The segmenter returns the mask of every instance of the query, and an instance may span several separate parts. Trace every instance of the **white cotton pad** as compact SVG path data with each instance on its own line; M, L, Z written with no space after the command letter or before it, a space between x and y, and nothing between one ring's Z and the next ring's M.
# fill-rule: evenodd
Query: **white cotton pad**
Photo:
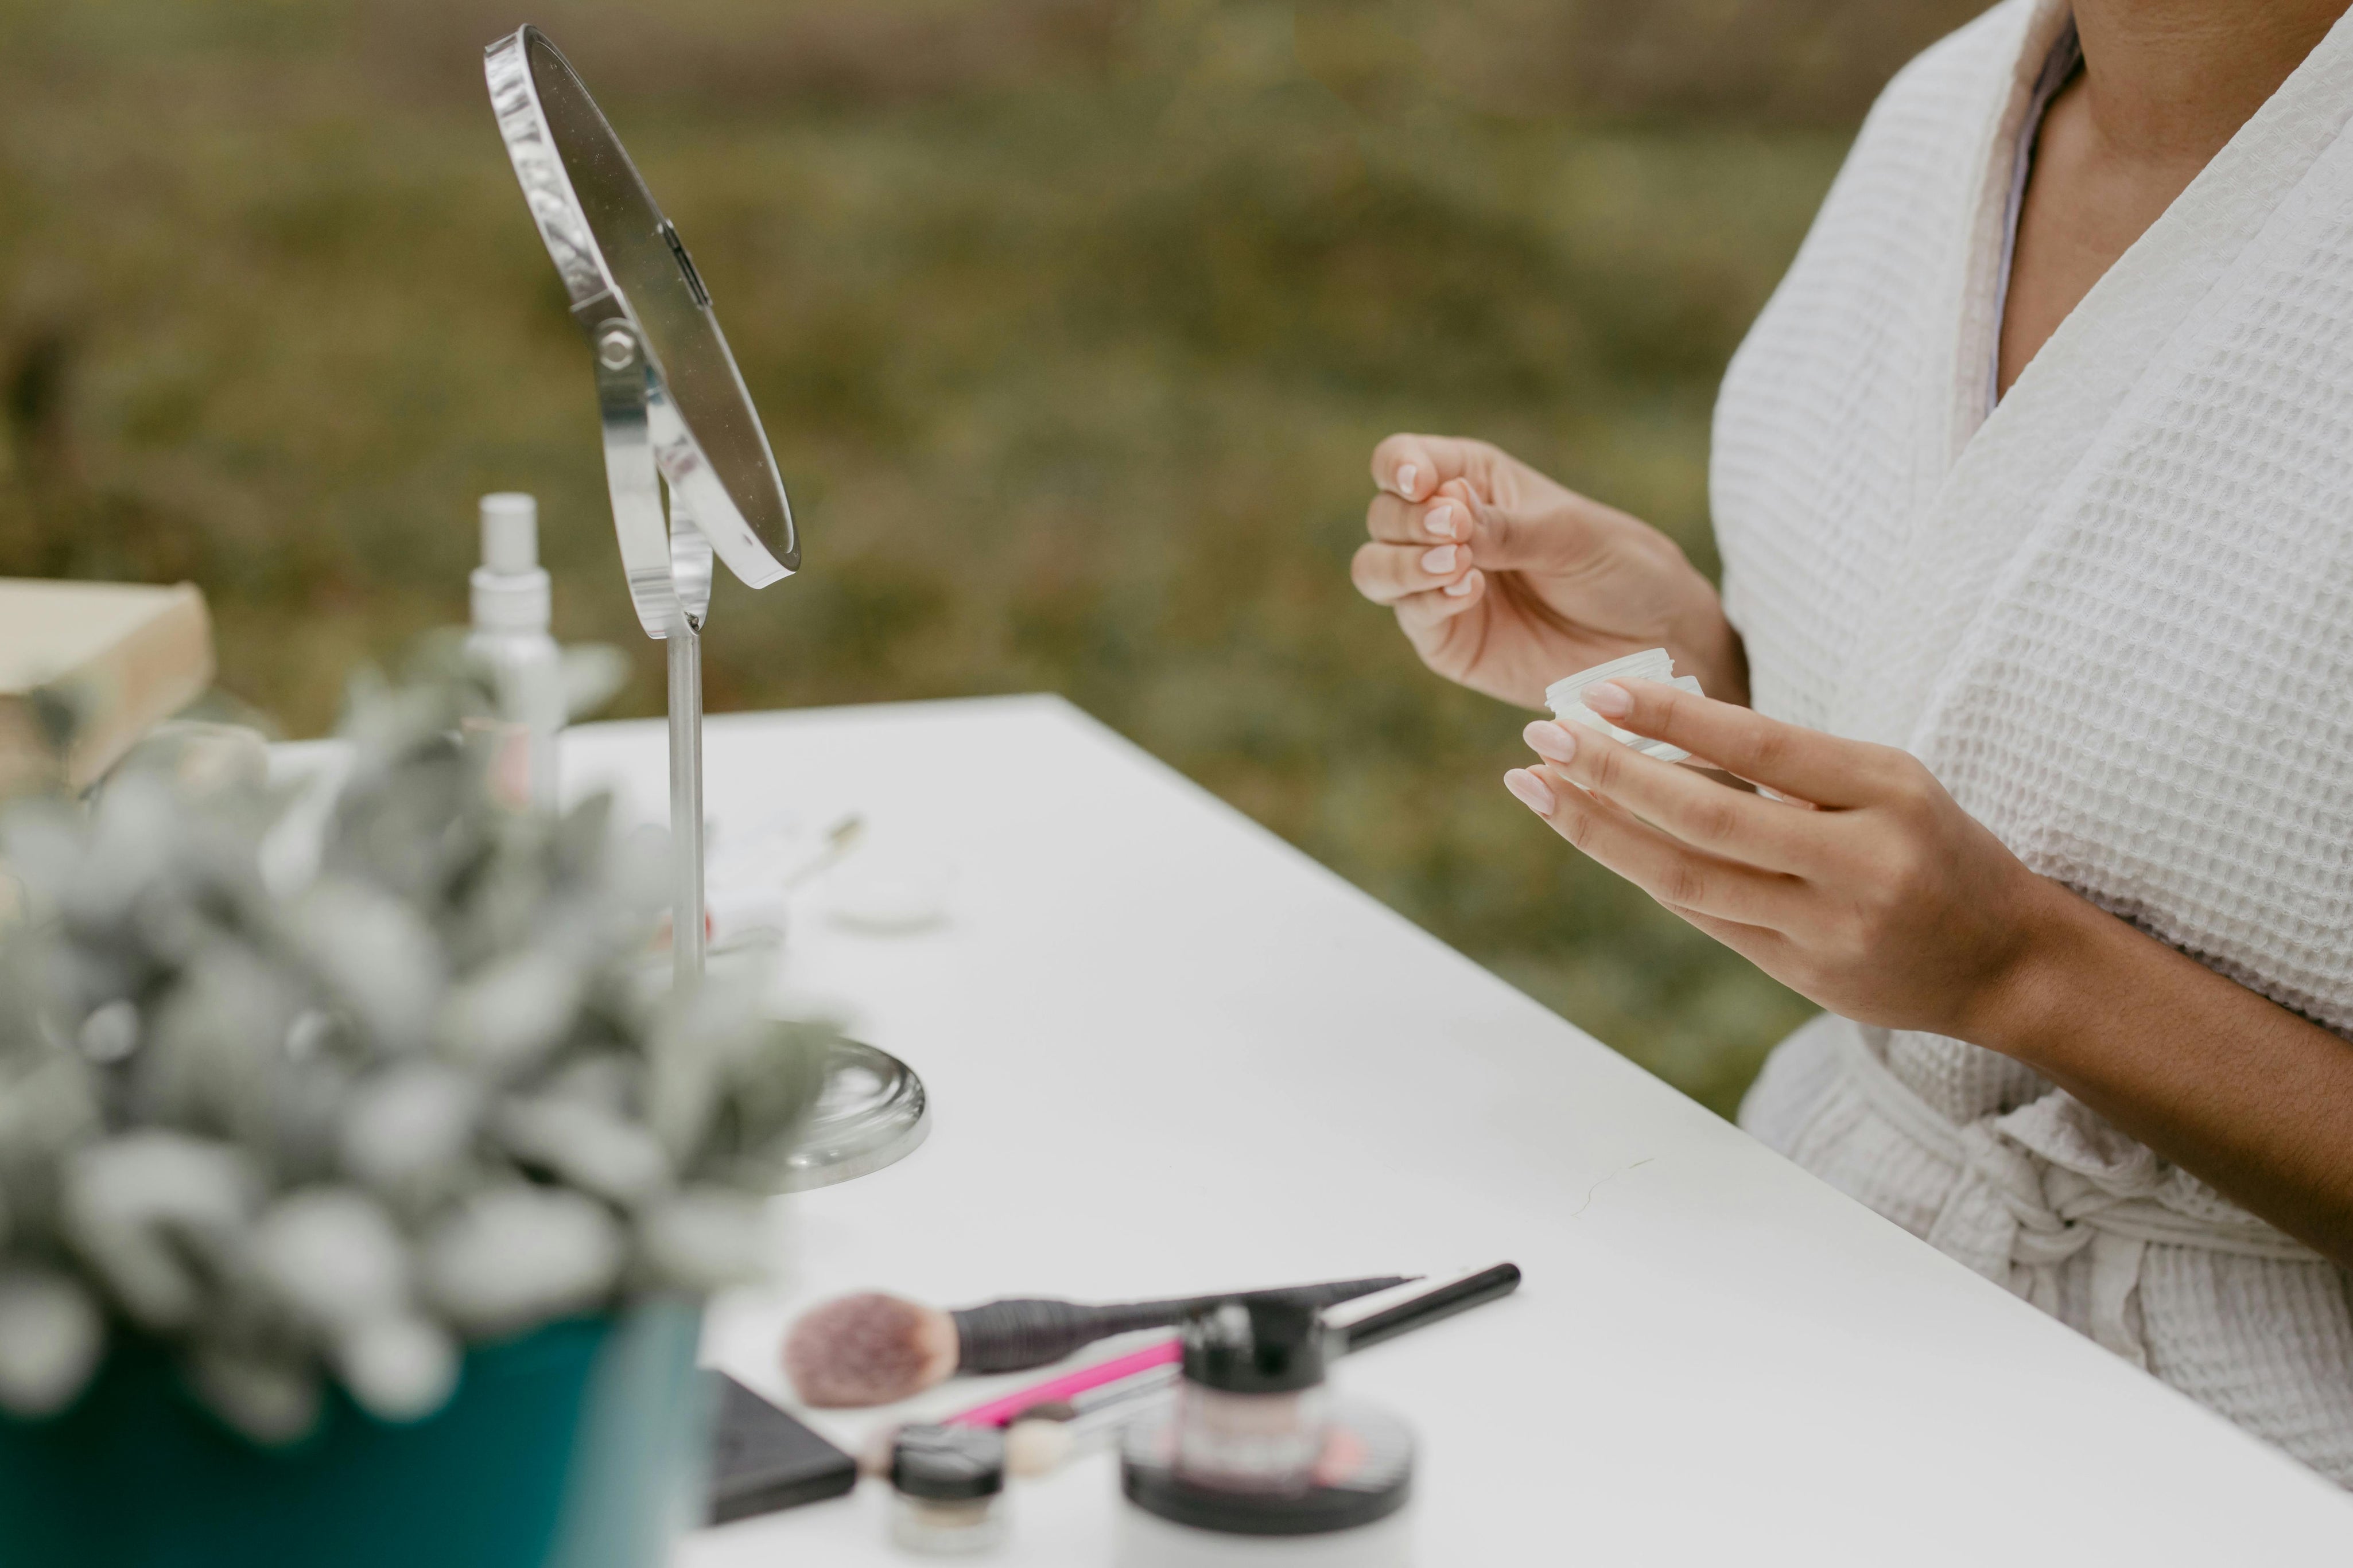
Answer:
M936 857L878 847L865 851L832 874L826 884L825 910L834 925L872 935L896 935L927 931L944 923L949 918L947 895L956 869L950 862Z
M1690 753L1664 742L1638 735L1612 724L1583 705L1582 695L1589 686L1621 678L1662 682L1699 696L1704 694L1697 678L1673 675L1673 659L1664 648L1651 648L1588 668L1554 682L1546 691L1546 701L1556 719L1597 729L1647 755L1667 762L1683 762Z

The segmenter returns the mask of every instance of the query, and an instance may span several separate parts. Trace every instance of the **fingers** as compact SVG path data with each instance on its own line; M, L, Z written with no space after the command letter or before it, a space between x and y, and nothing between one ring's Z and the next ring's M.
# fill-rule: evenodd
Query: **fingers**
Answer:
M1581 724L1541 721L1526 725L1523 737L1557 775L1600 795L1684 843L1719 858L1780 872L1802 874L1820 867L1821 818L1712 780L1693 769L1656 760Z
M1772 720L1748 710L1651 682L1626 679L1587 689L1582 699L1588 708L1622 728L1676 745L1741 778L1823 806L1852 808L1877 798L1896 782L1906 753Z
M1367 506L1367 533L1375 540L1394 543L1434 543L1468 540L1472 531L1472 509L1451 490L1447 494L1409 503L1387 491L1378 492Z
M1548 768L1541 771L1514 770L1505 775L1505 787L1578 850L1624 878L1680 915L1778 930L1788 918L1799 887L1791 878L1710 856L1640 822L1625 811L1566 782Z
M1484 492L1488 488L1485 481L1503 455L1488 443L1457 437L1401 434L1389 437L1376 447L1371 462L1371 475L1377 487L1409 502L1426 500L1450 479L1469 479Z
M1451 588L1467 578L1472 571L1469 549L1457 544L1402 545L1374 542L1359 547L1352 563L1351 576L1359 592L1377 604L1393 604L1409 595ZM1471 591L1465 589L1455 596L1462 597Z
M1771 973L1779 972L1777 966L1787 964L1790 949L1789 939L1780 931L1721 920L1683 909L1671 911L1705 934Z
M1394 607L1399 626L1417 650L1426 658L1453 629L1451 623L1483 598L1485 583L1483 574L1475 568L1445 588L1408 595L1395 602Z
M1475 528L1471 539L1482 563L1496 570L1526 571L1546 575L1570 574L1599 567L1612 557L1612 545L1623 546L1633 539L1646 542L1652 531L1630 516L1562 489L1530 507L1475 506Z

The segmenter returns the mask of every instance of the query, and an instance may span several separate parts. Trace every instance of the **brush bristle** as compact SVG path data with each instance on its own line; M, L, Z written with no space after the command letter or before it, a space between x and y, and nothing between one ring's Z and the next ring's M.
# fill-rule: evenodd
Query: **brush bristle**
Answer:
M860 1407L896 1402L934 1384L955 1370L959 1348L955 1324L946 1313L881 1293L867 1292L840 1298L809 1310L790 1329L782 1350L783 1367L804 1403L818 1407Z

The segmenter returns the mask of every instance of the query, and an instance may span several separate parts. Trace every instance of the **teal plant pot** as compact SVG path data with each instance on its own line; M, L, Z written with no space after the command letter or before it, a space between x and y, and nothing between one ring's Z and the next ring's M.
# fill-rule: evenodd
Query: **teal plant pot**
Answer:
M388 1425L366 1415L335 1390L314 1433L287 1448L261 1448L227 1428L185 1391L168 1351L152 1342L121 1339L93 1384L69 1410L40 1423L0 1419L0 1564L7 1568L659 1568L672 1537L695 1521L709 1429L703 1383L693 1368L700 1318L695 1307L663 1301L609 1317L565 1321L467 1353L458 1391L439 1412L413 1425Z

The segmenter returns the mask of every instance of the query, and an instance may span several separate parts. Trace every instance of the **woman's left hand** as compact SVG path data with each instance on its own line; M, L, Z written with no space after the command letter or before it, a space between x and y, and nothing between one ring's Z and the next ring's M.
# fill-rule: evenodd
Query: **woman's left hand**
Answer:
M1622 729L1676 744L1704 761L1787 798L1746 791L1685 766L1656 761L1587 726L1539 721L1525 732L1542 766L1506 773L1505 785L1575 847L1817 1004L1861 1022L1989 1042L2001 1032L1999 1014L2063 889L2030 871L1992 833L1963 811L1920 762L1901 750L1833 737L1652 682L1628 681L1588 689L1584 703Z

